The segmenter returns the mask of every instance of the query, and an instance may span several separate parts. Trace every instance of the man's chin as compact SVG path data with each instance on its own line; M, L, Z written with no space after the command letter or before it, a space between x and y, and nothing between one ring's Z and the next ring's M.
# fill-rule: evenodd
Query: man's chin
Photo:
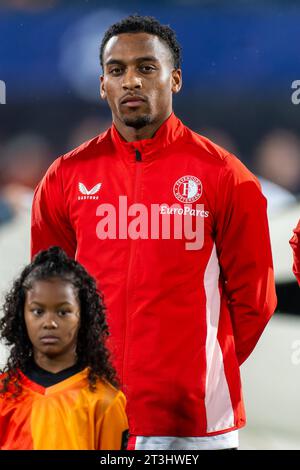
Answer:
M142 115L138 116L125 116L123 119L124 124L129 127L131 127L135 129L140 129L150 124L151 124L152 120L150 115Z

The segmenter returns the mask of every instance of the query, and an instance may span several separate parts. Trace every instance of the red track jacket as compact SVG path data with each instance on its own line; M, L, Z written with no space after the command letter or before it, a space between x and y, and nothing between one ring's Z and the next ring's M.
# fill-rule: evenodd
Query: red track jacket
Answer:
M293 250L294 258L293 271L295 275L300 287L300 219L297 226L294 230L294 234L290 241L290 244Z
M128 143L122 139L114 125L106 132L56 160L48 171L35 192L32 214L32 255L52 245L59 245L71 256L76 258L96 279L105 297L111 334L110 347L128 404L127 409L131 435L205 436L217 434L241 427L246 424L241 389L239 366L250 355L276 306L276 301L265 199L257 180L236 157L186 127L172 114L151 139Z

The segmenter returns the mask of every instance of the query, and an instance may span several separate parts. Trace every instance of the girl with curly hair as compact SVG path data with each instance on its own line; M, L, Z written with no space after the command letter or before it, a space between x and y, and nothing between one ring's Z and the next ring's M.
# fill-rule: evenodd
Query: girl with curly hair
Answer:
M0 449L65 449L80 450L106 449L118 450L126 447L128 423L125 411L125 397L118 387L115 371L111 364L109 354L105 344L108 332L102 295L97 291L95 281L78 262L70 258L58 246L39 253L23 271L6 297L3 309L4 315L0 322L0 336L10 348L10 354L0 379Z

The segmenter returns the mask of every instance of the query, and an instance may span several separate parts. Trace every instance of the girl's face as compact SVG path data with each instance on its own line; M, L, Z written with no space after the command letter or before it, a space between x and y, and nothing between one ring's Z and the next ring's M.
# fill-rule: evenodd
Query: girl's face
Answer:
M70 361L74 363L76 359L75 353L77 341L77 336L80 324L80 306L75 289L71 283L57 278L40 281L35 281L32 288L26 292L24 311L25 322L29 338L33 346L34 357L35 359L43 357L52 358L64 362L68 365Z

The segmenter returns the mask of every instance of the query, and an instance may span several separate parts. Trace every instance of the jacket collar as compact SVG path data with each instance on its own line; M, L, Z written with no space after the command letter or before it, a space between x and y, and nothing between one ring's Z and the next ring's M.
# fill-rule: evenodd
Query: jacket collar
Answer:
M182 136L184 131L184 124L172 113L163 123L152 138L131 142L126 142L117 130L114 123L111 128L111 137L118 154L121 153L132 161L136 161L136 150L140 151L142 161L150 160L155 158L160 155L161 150L172 144Z

